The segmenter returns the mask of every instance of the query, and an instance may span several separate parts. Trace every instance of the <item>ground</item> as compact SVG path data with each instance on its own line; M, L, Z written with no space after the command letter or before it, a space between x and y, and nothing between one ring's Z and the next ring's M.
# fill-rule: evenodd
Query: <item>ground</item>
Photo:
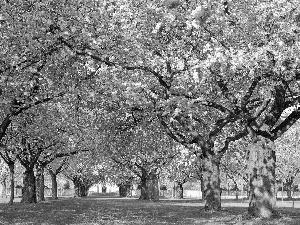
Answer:
M222 211L217 213L212 213L201 210L204 204L202 200L188 199L181 200L163 199L158 202L147 202L132 198L118 198L114 196L90 196L86 198L63 198L55 201L49 200L43 203L25 205L17 202L10 206L5 203L0 203L0 224L45 225L53 224L57 225L76 224L106 224L110 225L129 224L149 225L164 224L181 224L185 225L200 224L211 225L236 224L271 225L292 224L296 225L300 224L300 202L295 202L294 207L292 202L277 202L278 210L281 214L281 218L269 220L260 220L246 217L247 208L247 201L224 200L222 204Z

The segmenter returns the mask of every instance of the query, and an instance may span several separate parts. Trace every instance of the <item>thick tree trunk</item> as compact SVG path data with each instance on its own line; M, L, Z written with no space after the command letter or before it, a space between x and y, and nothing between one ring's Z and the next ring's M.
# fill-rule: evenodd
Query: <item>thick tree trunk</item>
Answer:
M44 182L44 168L42 167L38 167L37 170L36 180L37 182L37 200L40 201L45 201L45 196L44 191L45 187Z
M156 172L156 170L154 170L154 171L150 173L150 180L148 182L148 188L150 191L150 200L154 201L158 201L159 199L159 191L158 176Z
M159 191L158 180L158 176L155 170L148 175L145 173L143 173L141 180L141 194L139 199L142 200L147 200L158 201L159 199Z
M183 184L180 182L176 182L175 193L175 197L181 199L183 199Z
M205 206L205 210L213 211L217 211L221 210L221 196L220 179L219 174L220 176L220 169L219 171L220 161L219 157L220 156L207 154L202 160L203 164L203 191L205 202L206 200Z
M84 184L81 184L81 197L86 197L88 195L88 191L89 187Z
M74 189L74 197L80 197L80 185L78 180L77 179L73 179Z
M13 204L14 198L14 193L15 195L14 188L15 188L14 181L14 174L15 172L14 167L14 163L10 163L9 165L8 163L10 174L10 199L9 203L10 205Z
M269 218L273 216L275 212L274 207L276 203L276 194L275 185L276 181L275 176L275 164L276 160L275 151L274 152L275 147L273 142L265 138L259 136L257 141L251 144L249 148L250 151L249 156L249 162L250 184L250 194L249 199L250 201L248 211L250 215L257 217Z
M141 194L139 198L141 200L150 200L149 192L147 182L148 179L147 176L142 176L140 186L141 190Z
M129 182L125 182L127 183L123 183L119 184L119 193L120 197L130 197L131 195L131 183Z
M24 203L35 203L37 202L36 193L36 183L35 179L34 172L33 170L26 170L24 173L23 183L22 198L21 202Z
M50 172L52 187L52 191L51 189L52 193L52 199L54 200L58 199L57 186L57 175L54 173Z

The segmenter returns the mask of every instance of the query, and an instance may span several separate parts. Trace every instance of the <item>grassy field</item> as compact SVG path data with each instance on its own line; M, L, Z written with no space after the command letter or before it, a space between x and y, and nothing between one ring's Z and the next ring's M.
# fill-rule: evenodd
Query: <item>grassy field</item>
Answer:
M224 200L222 211L217 213L212 213L201 210L204 204L201 200L178 200L164 199L157 202L146 202L135 199L124 198L122 199L111 196L93 196L85 198L67 198L51 201L51 200L41 203L26 205L17 202L13 205L9 206L5 203L0 203L0 224L41 224L45 225L52 224L62 225L71 224L137 224L145 225L168 224L185 224L183 225L201 224L209 225L216 224L249 224L262 225L289 224L300 225L300 208L292 208L290 203L282 202L288 207L280 207L280 201L278 209L282 218L267 220L252 219L246 217L247 207L247 203L245 202L230 200ZM298 206L296 202L295 206Z

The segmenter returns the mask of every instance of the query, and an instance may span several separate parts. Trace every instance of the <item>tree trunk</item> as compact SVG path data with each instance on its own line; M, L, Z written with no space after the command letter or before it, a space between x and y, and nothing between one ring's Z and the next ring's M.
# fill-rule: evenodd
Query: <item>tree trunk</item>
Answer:
M293 190L289 189L289 187L286 188L288 188L287 191L287 200L292 200L292 191Z
M237 201L239 197L239 191L238 186L236 182L237 181L234 181L235 189L235 196Z
M155 170L151 172L149 177L150 177L149 181L148 182L148 188L150 192L150 200L154 201L158 201L159 199L159 189L158 178L157 171L155 168Z
M141 194L139 199L142 200L147 200L158 201L159 199L159 192L158 179L158 175L156 174L156 170L153 171L149 173L151 174L147 175L145 172L142 174L141 183Z
M86 197L88 194L89 187L87 185L83 184L81 184L81 193L80 197Z
M7 197L6 192L7 187L6 184L6 178L5 178L1 181L1 185L3 189L2 190L1 196L2 198L6 198Z
M88 191L89 187L83 183L83 182L79 180L81 179L75 178L73 178L74 187L75 191L75 196L73 197L86 197L88 195Z
M200 185L201 191L200 189L201 193L201 198L204 199L204 186L203 177L203 173L200 178ZM202 170L201 170L202 172L204 171Z
M285 185L287 189L287 198L288 200L292 200L292 196L293 184L294 178L292 177L290 177L286 179Z
M58 199L57 186L57 175L54 173L49 171L51 176L52 190L51 189L52 193L52 199L54 200Z
M130 197L131 195L131 183L129 182L125 182L127 183L123 183L119 185L119 193L120 197Z
M275 176L275 164L276 160L274 142L260 136L259 138L255 143L250 144L249 162L250 184L250 194L249 199L250 201L248 211L250 215L257 217L269 218L273 216L275 212L274 207L276 203L276 194L275 185L276 181Z
M142 176L141 179L140 188L141 186L141 194L139 198L141 200L150 200L149 192L147 182L148 179L147 176Z
M36 183L33 169L31 170L27 170L24 172L23 185L22 194L22 198L21 202L24 203L35 203L37 202L36 193Z
M79 181L75 178L73 179L74 189L74 197L80 197L80 186Z
M14 181L14 174L15 172L14 167L14 163L10 163L9 165L8 163L10 174L10 199L9 204L12 205L14 200L14 193L15 195L14 188L15 188Z
M45 201L44 188L45 190L44 179L44 168L39 166L38 165L36 178L37 184L37 200L40 201Z
M178 199L183 199L183 184L180 182L176 182L175 193L175 197L180 198Z
M208 211L217 211L221 210L221 193L220 182L220 178L219 176L220 172L219 168L220 162L219 156L215 155L208 154L202 159L203 165L203 191L205 202L206 200L205 206L205 210Z

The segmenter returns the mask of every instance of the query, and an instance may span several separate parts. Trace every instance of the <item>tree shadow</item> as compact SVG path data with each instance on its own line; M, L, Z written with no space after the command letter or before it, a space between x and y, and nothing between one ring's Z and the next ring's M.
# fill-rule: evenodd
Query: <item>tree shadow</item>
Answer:
M0 204L0 221L4 224L14 224L18 223L33 224L89 224L173 224L250 224L277 224L275 220L264 220L264 223L259 223L259 221L251 218L246 218L247 208L235 206L237 207L230 206L222 207L222 210L218 212L208 212L201 209L204 204L202 200L164 200L157 202L145 201L141 201L134 199L121 199L113 198L109 199L107 195L100 201L94 201L100 199L99 195L97 198L88 197L86 198L71 198L34 204L26 204L16 203L11 206L4 204ZM279 210L283 216L280 224L300 224L299 209L283 209Z

